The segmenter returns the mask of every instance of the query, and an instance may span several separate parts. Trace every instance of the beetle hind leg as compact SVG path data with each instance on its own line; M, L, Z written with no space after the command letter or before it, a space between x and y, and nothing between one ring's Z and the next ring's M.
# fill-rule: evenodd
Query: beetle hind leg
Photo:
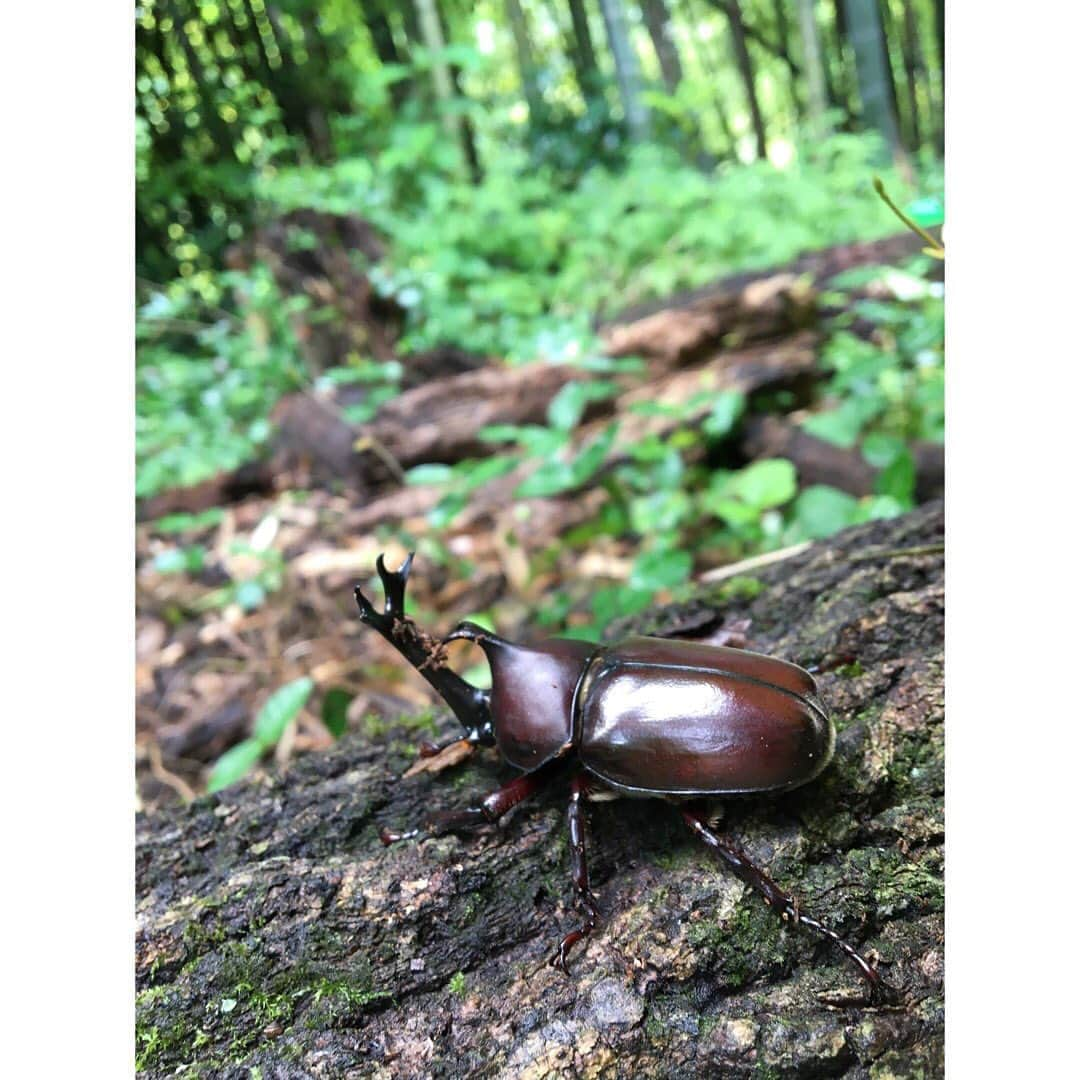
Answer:
M803 925L836 944L855 965L863 978L869 985L872 999L887 1000L894 996L893 991L883 981L878 973L858 951L835 932L801 911L797 900L787 894L763 871L756 867L738 847L720 836L710 828L703 814L684 806L681 810L682 816L691 829L707 844L724 864L741 880L761 895L767 905L786 921Z
M590 890L585 845L585 813L584 802L588 795L589 785L586 777L579 775L572 780L572 791L568 809L572 876L576 903L586 913L586 921L563 938L549 961L551 965L568 975L567 958L571 948L594 931L599 920L599 913L595 897Z

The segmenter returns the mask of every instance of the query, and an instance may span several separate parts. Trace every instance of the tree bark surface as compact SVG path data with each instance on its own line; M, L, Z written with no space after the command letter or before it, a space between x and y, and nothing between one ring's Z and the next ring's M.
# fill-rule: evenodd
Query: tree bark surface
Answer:
M442 775L400 780L419 735L405 723L370 738L348 736L331 751L297 758L284 774L265 774L179 809L140 819L137 826L137 1036L141 1075L237 1077L927 1077L943 1073L943 509L937 502L898 519L858 526L757 572L702 588L694 602L635 617L640 633L739 625L752 649L823 668L818 678L838 730L835 758L817 782L777 798L728 799L719 826L812 913L873 959L900 999L893 1005L869 1005L853 967L826 942L784 923L715 863L661 800L628 800L589 806L588 852L603 921L563 976L545 963L558 939L580 921L571 904L564 784L558 783L501 822L472 834L382 847L377 830L412 826L430 809L470 806L508 774L487 752Z

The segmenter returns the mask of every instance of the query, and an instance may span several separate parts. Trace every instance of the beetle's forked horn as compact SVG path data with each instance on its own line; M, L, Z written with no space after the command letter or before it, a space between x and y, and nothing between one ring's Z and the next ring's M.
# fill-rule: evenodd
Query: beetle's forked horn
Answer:
M464 727L470 741L486 744L491 741L488 693L469 684L447 666L440 644L421 630L406 616L404 607L405 591L414 556L411 552L396 571L387 570L382 553L376 559L376 567L384 592L384 610L380 613L357 585L354 592L362 621L374 629L412 664L445 700Z
M360 586L356 586L354 593L361 615L362 620L379 629L379 622L404 617L404 594L415 553L411 551L397 571L387 571L383 554L379 554L376 560L376 567L384 592L384 613L379 613L361 591Z

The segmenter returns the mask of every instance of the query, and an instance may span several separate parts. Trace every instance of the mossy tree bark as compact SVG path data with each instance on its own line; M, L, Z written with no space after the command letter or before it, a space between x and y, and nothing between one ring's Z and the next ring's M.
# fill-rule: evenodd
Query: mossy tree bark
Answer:
M644 632L749 619L749 646L802 663L833 666L818 677L839 731L834 762L817 782L777 799L729 800L720 826L813 913L869 955L901 997L895 1005L867 1005L855 970L837 952L804 930L785 926L753 895L712 862L668 805L636 799L590 806L589 862L604 921L587 946L573 956L569 978L545 965L556 940L573 925L563 789L557 787L476 835L382 848L376 831L418 821L429 807L467 806L506 776L494 758L481 756L442 776L399 780L417 735L402 726L377 739L347 738L331 752L297 759L285 775L264 777L138 823L137 956L139 1057L142 1074L229 1077L615 1077L780 1076L920 1077L941 1075L943 1047L943 512L934 504L901 518L858 527L758 572L709 587L692 605L650 613L636 622Z

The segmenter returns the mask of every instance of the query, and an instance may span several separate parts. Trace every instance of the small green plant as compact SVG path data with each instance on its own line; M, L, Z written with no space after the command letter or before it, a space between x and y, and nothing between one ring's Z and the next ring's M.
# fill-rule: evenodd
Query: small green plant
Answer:
M141 497L166 489L191 485L248 461L258 453L270 434L269 413L280 396L309 382L289 319L307 304L302 298L282 300L267 269L259 266L248 274L230 273L180 280L150 289L148 298L136 311L136 494Z
M447 988L449 993L462 999L466 992L466 979L464 974L460 970L450 978Z
M251 736L224 753L214 765L207 783L208 792L215 792L236 782L248 774L263 756L278 743L289 724L293 722L308 701L314 687L313 681L306 676L283 685L270 696L258 713Z
M881 199L904 225L926 242L926 246L922 250L925 255L940 260L945 259L945 249L941 241L929 234L921 224L898 207L886 190L884 183L880 177L874 176L873 183L875 190ZM924 224L939 224L941 220L937 200L921 200L912 208L914 213L924 217Z

